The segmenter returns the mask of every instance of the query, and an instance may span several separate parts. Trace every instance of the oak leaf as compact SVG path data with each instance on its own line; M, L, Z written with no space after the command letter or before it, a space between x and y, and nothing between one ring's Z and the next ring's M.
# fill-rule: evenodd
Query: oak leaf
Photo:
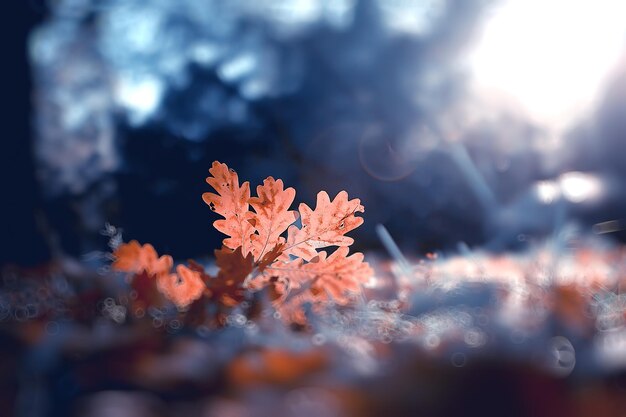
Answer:
M215 223L217 229L231 237L223 242L229 249L239 249L242 257L250 253L253 257L253 263L247 266L248 275L243 284L247 289L256 290L266 286L273 286L280 295L274 305L297 305L298 301L311 300L318 302L333 301L340 304L348 304L351 293L359 292L361 285L372 275L372 271L359 252L348 257L348 248L354 240L345 235L363 223L363 219L355 215L364 211L359 199L349 199L346 191L340 191L332 201L325 191L318 192L315 210L304 204L299 205L299 213L289 209L297 193L290 187L285 189L282 181L268 176L256 190L258 195L245 200L249 193L249 185L239 188L237 175L224 164L214 162L208 182L219 194L206 193L203 198L212 209L226 218ZM339 247L331 255L317 250L332 246ZM300 215L301 227L293 225ZM233 275L224 271L224 276Z
M256 268L259 273L262 273L282 255L285 243L284 244L284 239L281 239L280 243L276 244L271 250L266 252L262 257L256 264Z
M205 203L214 211L224 217L224 219L216 220L213 224L216 229L230 237L224 239L223 244L230 249L242 248L242 253L247 255L249 251L249 244L250 236L254 233L254 229L248 220L250 214L249 210L250 188L249 181L240 185L237 173L225 164L214 161L209 171L212 176L206 177L206 182L214 188L217 193L205 192L202 196Z
M113 254L115 259L112 265L112 269L117 271L134 273L138 274L144 272L149 276L157 276L163 274L169 273L173 265L173 259L168 255L159 257L154 247L150 244L141 245L135 239L127 243L120 244Z
M216 264L219 269L218 277L210 278L206 281L210 298L220 302L224 306L230 307L234 306L243 301L245 294L243 284L246 278L252 271L254 267L253 255L249 254L244 258L240 247L233 251L225 246L221 249L215 251Z
M176 269L176 274L166 274L160 275L157 279L157 288L164 296L175 304L179 308L184 308L201 297L206 287L199 273L183 265L178 265Z
M251 197L249 201L255 212L250 214L250 222L256 231L252 236L252 252L256 260L260 260L265 253L284 241L280 235L293 223L297 220L297 212L289 209L294 200L296 192L292 187L284 189L283 180L275 180L272 176L265 178L263 185L257 186L257 191L258 197Z
M127 272L135 274L131 285L137 292L138 306L145 307L154 303L157 295L155 289L179 308L186 307L201 296L206 287L199 273L182 265L177 266L176 273L172 275L173 260L171 256L165 255L159 257L153 246L149 244L142 245L135 240L121 244L113 254L115 259L112 265L113 270Z
M363 284L369 280L373 272L367 263L363 262L363 254L357 253L348 256L349 247L340 247L327 257L326 251L322 251L308 263L304 263L301 258L288 262L278 261L267 268L268 272L278 278L278 291L284 293L287 297L291 291L295 294L308 291L316 298L322 300L331 300L338 304L347 304L350 300L350 295L358 292Z
M151 275L145 272L138 273L134 273L130 284L135 296L131 298L131 302L134 312L138 309L144 310L150 306L159 305L163 299L161 292L157 289L156 284L155 275Z
M314 210L302 202L299 207L302 227L298 228L294 225L289 227L286 245L284 250L286 254L297 256L309 261L317 255L317 249L332 246L350 246L353 242L352 238L345 236L346 233L358 227L363 223L363 218L354 216L358 212L365 212L358 198L349 200L347 192L341 190L331 202L328 194L324 191L320 191L317 196L317 202Z
M223 241L223 248L214 252L219 271L216 277L209 276L201 265L190 260L189 266L179 265L172 274L173 259L169 256L159 256L150 244L142 245L135 241L120 245L115 252L114 270L134 273L134 280L146 294L159 292L180 308L189 306L204 295L210 300L231 308L246 299L246 291L258 290L266 287L277 296L271 301L277 309L298 323L304 320L303 305L308 302L318 307L331 302L343 305L348 304L373 272L360 253L349 255L349 247L354 240L345 235L363 223L363 219L355 215L364 211L359 199L349 199L346 191L340 191L332 201L325 191L318 193L315 210L304 204L299 205L299 212L290 209L296 193L292 187L285 188L283 181L269 176L256 189L257 196L251 196L249 182L239 183L238 175L225 164L215 161L209 170L210 176L205 180L216 191L202 194L204 202L222 218L213 223L216 229L227 236ZM337 247L330 255L322 248ZM195 303L193 308L200 309L205 303ZM301 217L301 228L293 224Z

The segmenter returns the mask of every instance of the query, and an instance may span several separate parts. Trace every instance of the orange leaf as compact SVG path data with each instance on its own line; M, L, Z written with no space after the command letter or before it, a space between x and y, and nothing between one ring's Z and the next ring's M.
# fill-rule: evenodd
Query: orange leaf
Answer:
M164 296L173 302L179 308L183 308L200 298L206 287L199 273L190 269L183 265L178 265L176 270L178 274L166 274L162 275L157 278L157 288Z
M247 352L231 361L226 370L227 377L236 385L246 386L268 384L293 384L299 380L308 377L324 368L328 363L327 352L319 349L301 352L293 352L282 349L268 349L256 352Z
M304 263L299 259L289 262L278 261L267 268L268 273L278 277L278 281L286 284L285 291L294 291L294 294L307 290L321 300L331 300L339 304L346 304L350 301L349 294L359 292L361 285L369 280L373 272L367 263L363 261L363 254L357 252L348 257L349 248L345 247L340 247L329 256L323 251L309 263Z
M142 250L142 246L135 240L128 243L123 243L118 246L113 253L115 259L111 266L113 270L127 272L137 272L142 269L140 262L140 254Z
M339 192L334 200L330 200L329 196L324 190L317 194L317 202L315 210L303 203L299 206L302 228L298 229L295 225L289 227L285 253L303 258L308 261L317 255L316 249L331 246L348 246L353 243L353 239L344 235L348 232L363 224L363 219L354 215L358 212L365 212L359 199L348 200L348 195L346 191Z
M348 257L348 248L354 241L345 234L362 224L363 220L355 214L364 211L359 199L349 200L346 191L340 191L332 201L325 191L318 193L315 210L300 203L301 229L292 224L298 219L298 212L290 209L296 193L292 187L284 188L283 180L267 177L257 189L257 196L251 198L249 182L240 183L237 174L225 164L215 161L209 170L210 176L205 179L215 192L203 193L203 200L214 211L224 218L213 223L217 230L227 235L222 249L215 252L219 272L216 278L209 277L200 265L191 262L190 267L178 266L176 275L170 273L173 262L170 256L159 256L151 245L142 246L136 241L121 245L115 252L113 269L141 274L150 288L149 278L156 277L157 289L179 307L184 307L201 297L204 291L210 298L229 308L243 301L246 289L253 290L270 285L280 296L273 301L278 308L303 321L302 305L309 302L319 307L331 301L341 304L350 303L352 293L360 291L362 285L373 273L359 252ZM338 246L331 255L317 249Z
M217 230L229 236L222 242L226 247L234 249L242 246L242 253L249 253L248 244L250 237L255 231L249 220L249 211L250 187L249 182L244 182L240 187L238 176L234 170L229 169L227 165L214 161L209 171L212 176L206 178L207 183L213 187L218 194L207 192L202 195L205 203L214 211L224 217L224 219L216 220L213 224Z
M150 306L158 304L162 301L162 297L156 286L155 275L148 275L145 271L134 275L132 279L131 286L132 290L135 291L136 296L132 300L133 308L138 308L145 309Z
M265 253L281 243L282 238L280 236L297 218L297 212L289 209L295 197L296 191L291 187L284 189L283 180L275 180L272 176L265 178L263 185L257 186L257 191L258 197L250 198L249 202L255 212L251 214L251 223L256 231L252 236L252 252L256 260L260 260Z
M257 269L260 273L264 272L266 268L279 258L283 251L284 243L280 243L275 245L273 249L265 253L265 254L257 263Z
M242 285L247 276L251 273L254 267L253 258L250 253L244 258L240 247L234 251L226 247L221 248L223 249L215 251L216 263L219 268L219 272L217 277L207 280L207 284L211 298L217 300L230 308L235 305L244 300L244 290Z
M112 265L112 268L117 271L130 272L138 274L144 272L150 276L155 276L169 273L173 264L172 258L168 255L158 257L157 253L151 244L140 245L136 240L130 242L121 244L113 253L115 260Z
M155 281L169 276L173 263L171 256L166 255L159 257L153 246L149 244L141 245L135 240L128 243L124 243L118 246L114 253L115 260L112 265L113 270L128 272L134 274L132 280L131 286L137 295L133 302L133 306L139 308L145 308L155 303L160 299L159 292L156 287Z
M312 311L319 314L323 308L323 304L322 302L313 291L306 291L295 292L287 297L287 294L283 294L283 296L275 299L272 303L276 311L280 313L280 318L286 323L295 323L301 325L306 325L307 321L307 318L304 306L309 305ZM281 289L276 286L276 290L280 293Z

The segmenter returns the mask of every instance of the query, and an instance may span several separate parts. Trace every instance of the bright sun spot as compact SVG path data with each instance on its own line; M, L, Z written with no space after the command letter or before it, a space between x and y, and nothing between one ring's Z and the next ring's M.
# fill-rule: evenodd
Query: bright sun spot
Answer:
M549 204L554 202L560 195L560 190L559 186L556 182L552 181L541 181L536 184L536 189L537 195L539 199L542 203Z
M598 177L592 174L572 171L574 172L567 172L561 175L555 180L538 181L535 185L535 193L540 202L546 204L550 204L563 197L568 201L572 203L579 203L596 200L602 196L604 192L604 186L602 180Z
M504 0L503 4L494 10L486 25L477 45L470 57L470 64L479 88L513 99L538 121L562 127L587 108L591 103L606 77L623 50L626 31L626 0Z
M603 186L601 180L594 175L580 172L568 172L559 177L561 189L564 197L568 200L574 203L579 203L588 200L596 199L602 194Z

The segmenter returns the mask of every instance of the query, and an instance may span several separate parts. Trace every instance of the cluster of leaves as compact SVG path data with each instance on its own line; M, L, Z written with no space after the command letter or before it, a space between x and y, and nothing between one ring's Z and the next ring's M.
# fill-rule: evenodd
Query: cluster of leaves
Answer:
M324 190L318 193L315 209L301 203L296 211L290 209L297 193L290 187L285 189L282 180L268 177L257 188L257 196L251 196L249 182L239 183L238 175L225 164L215 161L209 171L210 175L205 181L216 191L204 193L202 197L206 204L223 218L214 222L214 227L226 235L221 249L215 251L216 264L219 269L217 276L210 276L199 263L191 261L186 265L178 265L173 273L173 259L169 255L159 256L150 244L141 245L135 241L121 244L114 252L113 270L132 273L132 284L138 295L135 302L145 308L158 302L158 297L163 296L182 310L196 304L211 302L223 308L234 307L260 290L267 289L272 296L272 304L287 321L303 324L305 320L304 307L310 304L314 310L320 310L330 304L348 305L361 290L361 285L371 277L372 271L361 253L349 254L349 247L354 240L345 235L363 223L363 219L355 215L364 211L359 199L349 200L346 191L341 191L333 200ZM331 253L327 252L328 247L338 247ZM300 219L300 228L295 224Z

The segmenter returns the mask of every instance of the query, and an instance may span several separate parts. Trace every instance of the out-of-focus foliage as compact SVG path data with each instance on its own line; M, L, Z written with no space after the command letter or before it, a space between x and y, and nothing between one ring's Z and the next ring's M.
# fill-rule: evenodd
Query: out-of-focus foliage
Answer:
M375 416L393 409L393 415L461 416L470 413L493 417L515 411L520 417L566 410L568 416L585 417L601 410L603 417L620 416L624 405L626 301L623 295L625 250L595 241L577 241L568 252L558 252L552 244L526 254L496 255L484 252L467 252L463 257L441 253L403 267L388 261L374 261L375 281L364 290L364 299L347 305L327 305L316 311L306 311L307 326L288 327L272 305L270 295L260 291L222 310L220 326L209 317L197 319L220 303L195 302L182 312L168 303L137 304L142 291L109 270L92 275L82 265L66 260L46 270L3 270L0 298L0 336L9 343L3 343L2 369L15 369L18 352L30 358L18 383L0 397L7 410L37 410L38 415L100 416L104 413L140 415L179 415L182 410L210 415L299 416L310 412L341 416ZM119 246L120 254L144 256L147 271L161 271L157 256L149 247L130 243ZM240 270L237 256L226 262L218 255L218 266L230 274ZM24 395L34 399L45 394L51 401L14 402ZM140 264L118 257L118 265L138 269ZM210 282L202 268L191 262L189 268ZM223 248L222 253L232 255L232 248Z

